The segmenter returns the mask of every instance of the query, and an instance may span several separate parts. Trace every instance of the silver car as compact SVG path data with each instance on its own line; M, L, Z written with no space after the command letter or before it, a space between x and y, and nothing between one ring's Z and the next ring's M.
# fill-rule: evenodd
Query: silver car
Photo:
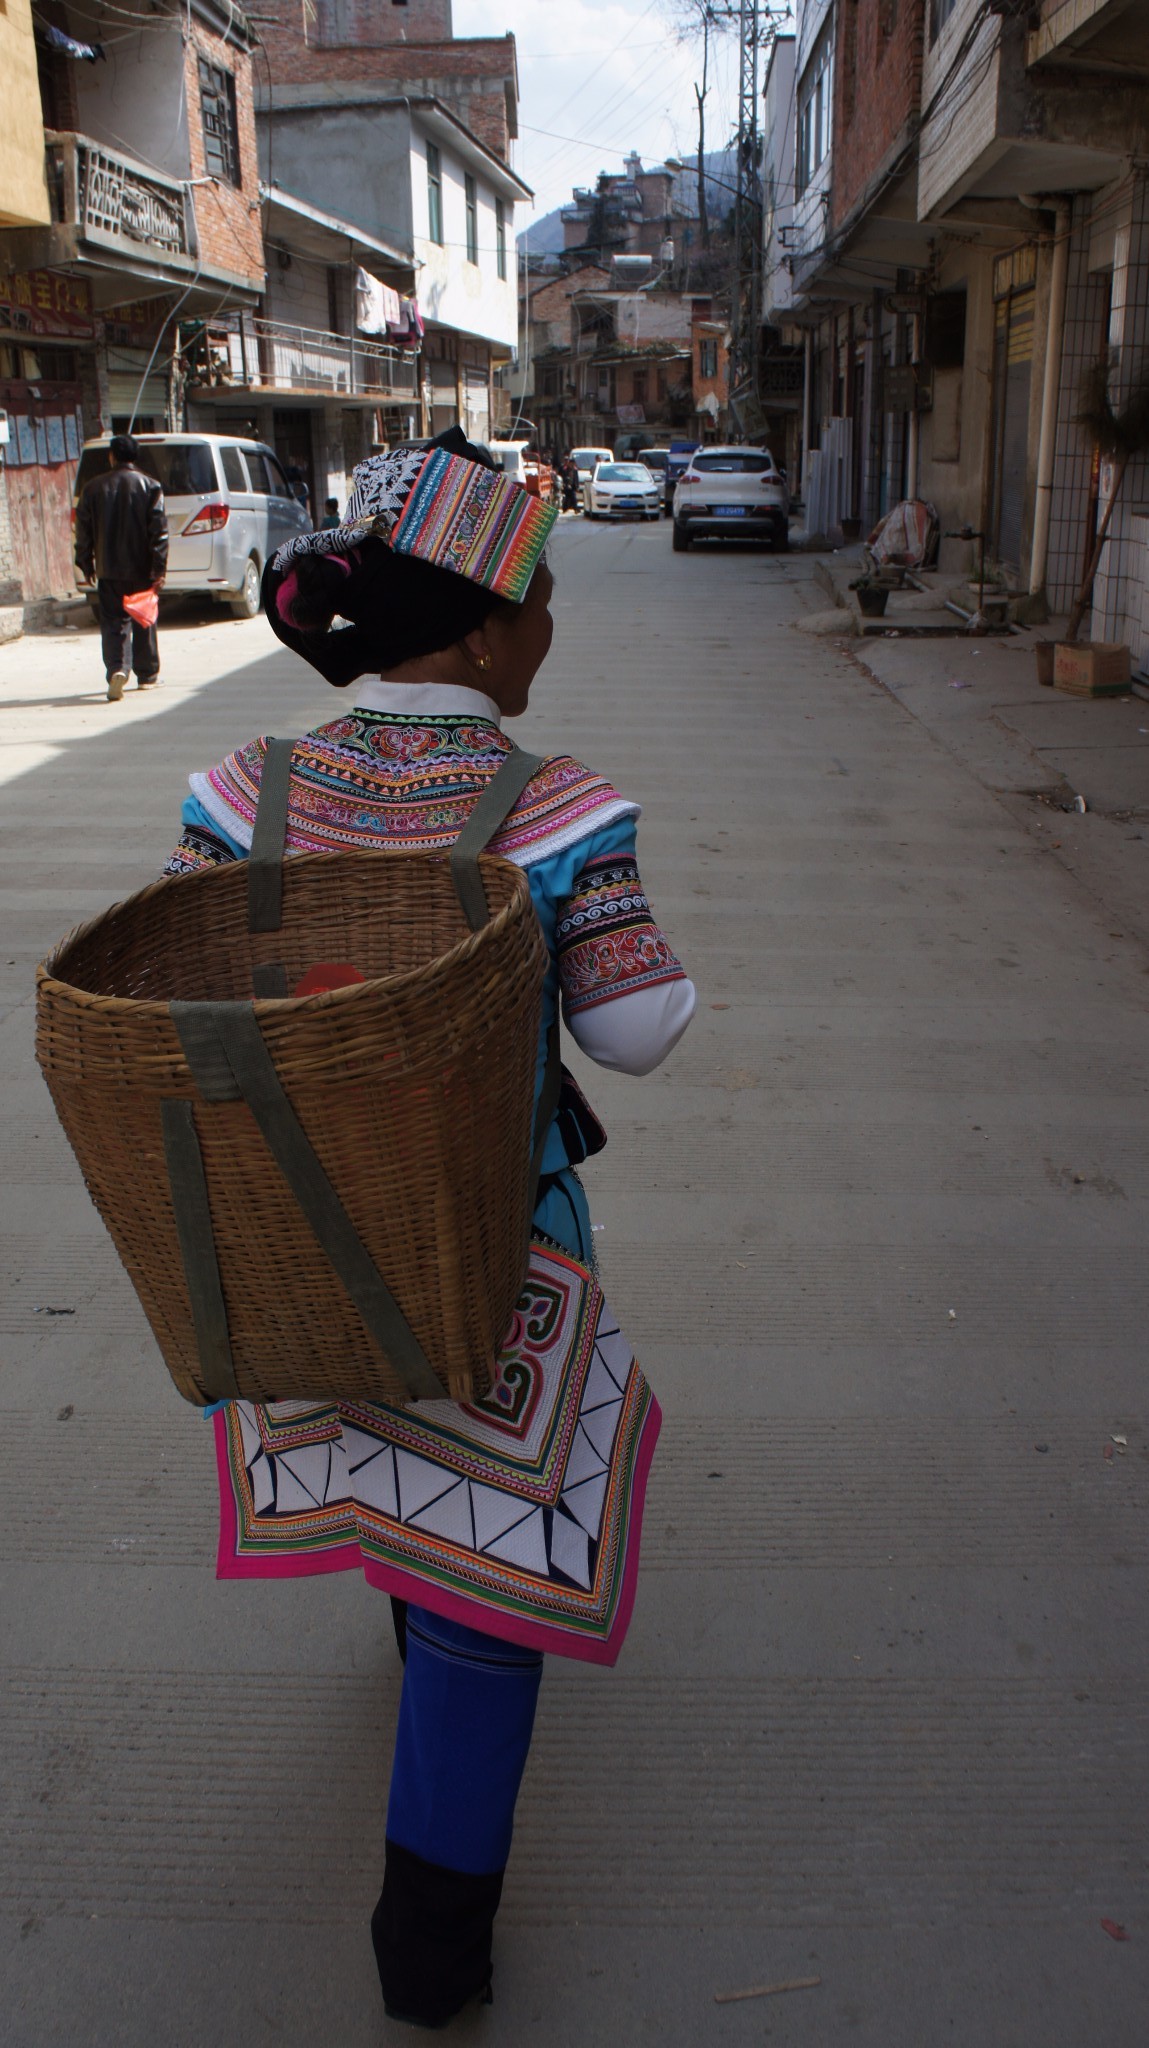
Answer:
M165 593L203 593L227 604L240 617L255 617L259 611L261 578L266 561L285 540L312 529L306 510L294 495L276 455L266 444L242 438L190 432L136 435L140 467L161 483L169 527L169 557ZM76 502L86 483L108 466L108 436L84 444L75 482Z

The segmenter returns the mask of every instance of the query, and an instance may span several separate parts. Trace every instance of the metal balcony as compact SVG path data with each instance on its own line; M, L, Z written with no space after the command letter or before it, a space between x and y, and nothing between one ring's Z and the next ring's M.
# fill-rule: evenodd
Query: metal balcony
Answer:
M212 329L209 335L210 382L201 381L195 396L202 399L242 389L310 396L352 397L409 401L417 396L416 355L386 344L280 321L242 312L226 330Z

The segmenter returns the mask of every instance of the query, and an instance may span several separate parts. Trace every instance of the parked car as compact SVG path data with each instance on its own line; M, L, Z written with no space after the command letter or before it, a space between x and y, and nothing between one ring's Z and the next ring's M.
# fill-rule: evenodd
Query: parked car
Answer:
M700 443L680 439L671 441L668 452L664 483L664 503L667 514L672 513L674 490L689 465L690 460Z
M613 460L613 451L606 447L596 446L574 447L570 452L570 459L574 464L578 473L580 499L584 484L590 479L597 465L601 462L609 462Z
M659 519L661 504L661 486L650 470L640 463L624 463L611 461L598 464L591 477L583 486L583 505L588 518L634 518Z
M641 463L651 471L660 487L660 494L665 510L670 511L670 506L665 497L665 491L669 461L669 450L665 448L646 448L636 452L632 459Z
M204 593L226 603L241 617L255 617L259 611L261 578L267 560L283 542L312 528L307 512L294 495L275 453L265 444L248 439L190 432L182 434L137 434L140 467L161 483L169 525L169 559L165 593ZM76 475L75 500L89 480L107 467L109 441L107 437L85 443Z
M787 483L767 450L743 446L709 447L697 450L674 492L672 548L685 552L696 538L743 538L770 542L777 551L788 547L789 497Z

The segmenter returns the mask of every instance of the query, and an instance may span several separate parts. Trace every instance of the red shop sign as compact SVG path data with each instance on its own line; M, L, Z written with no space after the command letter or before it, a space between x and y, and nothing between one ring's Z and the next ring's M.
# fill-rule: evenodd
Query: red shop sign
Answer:
M0 273L0 325L21 334L37 337L57 336L75 340L94 338L95 330L89 285L85 280L46 270Z

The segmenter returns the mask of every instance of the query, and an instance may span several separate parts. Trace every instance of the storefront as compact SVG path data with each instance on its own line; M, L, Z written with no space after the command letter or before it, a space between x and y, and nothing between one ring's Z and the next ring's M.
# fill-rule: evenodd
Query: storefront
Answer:
M72 558L72 492L85 426L85 397L94 398L96 329L87 282L47 271L0 274L0 405L7 417L7 441L0 443L7 506L10 558L4 572L21 586L24 603L75 592Z

